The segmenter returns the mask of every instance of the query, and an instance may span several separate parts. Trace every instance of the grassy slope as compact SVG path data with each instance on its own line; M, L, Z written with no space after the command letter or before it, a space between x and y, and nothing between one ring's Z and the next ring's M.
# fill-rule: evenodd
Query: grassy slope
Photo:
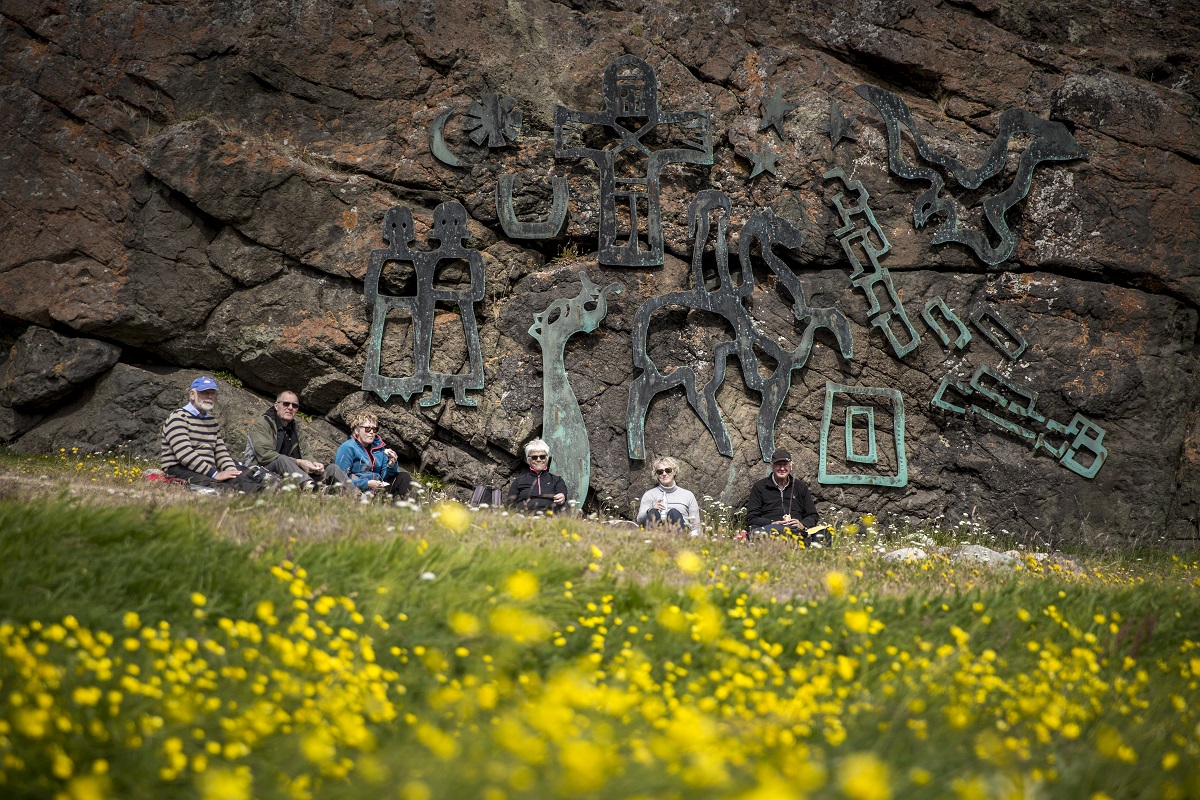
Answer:
M104 479L58 497L47 482L10 473L9 497L0 506L0 791L15 798L95 791L123 797L356 796L694 796L961 797L1040 796L1200 796L1200 739L1193 707L1200 667L1197 564L1116 553L1079 575L1029 564L1016 572L931 560L899 566L881 563L869 536L816 553L773 542L746 548L721 538L696 540L572 520L534 522L507 516L352 505L333 498L211 499Z

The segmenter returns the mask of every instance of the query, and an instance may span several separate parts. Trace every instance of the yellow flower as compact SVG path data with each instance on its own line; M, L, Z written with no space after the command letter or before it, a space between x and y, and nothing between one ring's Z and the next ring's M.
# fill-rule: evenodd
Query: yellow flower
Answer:
M198 777L201 791L201 800L251 800L252 776L246 768L235 770L222 769L210 771Z
M420 780L413 780L402 786L399 793L401 800L431 800L433 793L429 786Z
M74 764L70 757L63 751L57 749L53 756L51 770L53 774L61 780L65 780L71 777L74 772Z
M676 556L676 563L680 570L687 574L696 574L700 572L703 566L702 560L694 553L688 550L683 550Z
M603 557L603 551L593 544L590 549L591 555L594 558L598 559Z
M890 779L887 766L874 755L870 753L857 753L847 756L839 765L837 782L844 795L851 800L889 800L892 796Z
M870 627L870 616L868 612L860 610L849 610L844 613L844 618L846 626L850 631L857 633L866 633Z
M331 734L325 728L318 728L304 736L301 741L301 752L307 760L318 765L331 763L337 755L336 747Z
M96 775L81 775L70 780L67 786L67 796L73 800L103 800L108 794L109 783L107 778Z
M451 501L441 501L435 507L439 524L456 533L464 533L470 524L471 513L464 505Z
M207 599L205 595L199 592L194 592L191 596L191 600L194 605L201 607L207 605Z
M481 624L477 617L472 614L462 611L456 611L450 615L449 624L452 630L457 634L461 636L474 636L478 634L481 628Z
M489 621L491 629L496 633L510 638L518 643L543 641L548 638L552 631L552 626L548 621L537 615L512 606L500 606L492 611Z
M450 760L458 754L458 744L453 736L432 725L422 722L415 731L417 739L423 744L437 757L443 760Z
M664 627L670 630L678 632L685 630L687 626L687 622L686 618L680 609L676 606L672 605L661 610L658 615L658 622Z
M537 577L524 570L518 570L506 578L505 591L512 598L518 600L524 600L532 598L538 594L540 587Z
M826 587L830 594L836 597L840 597L846 594L848 587L848 577L843 573L839 571L830 571L825 574L824 581Z

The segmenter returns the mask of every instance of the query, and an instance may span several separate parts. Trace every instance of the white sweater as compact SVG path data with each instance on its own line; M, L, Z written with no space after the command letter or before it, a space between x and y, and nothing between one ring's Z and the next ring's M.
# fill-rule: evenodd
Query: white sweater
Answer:
M688 490L675 486L665 490L661 485L657 485L642 496L637 518L638 524L644 524L648 513L660 499L664 500L667 510L676 509L683 515L686 525L693 536L700 534L700 516L697 502L693 493Z

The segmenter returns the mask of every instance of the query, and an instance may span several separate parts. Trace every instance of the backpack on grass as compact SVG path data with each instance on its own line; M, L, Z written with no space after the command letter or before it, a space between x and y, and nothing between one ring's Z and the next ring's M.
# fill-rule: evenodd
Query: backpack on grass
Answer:
M471 498L469 505L476 508L483 504L487 504L492 508L498 508L503 506L503 494L501 489L484 485L481 485L476 487Z

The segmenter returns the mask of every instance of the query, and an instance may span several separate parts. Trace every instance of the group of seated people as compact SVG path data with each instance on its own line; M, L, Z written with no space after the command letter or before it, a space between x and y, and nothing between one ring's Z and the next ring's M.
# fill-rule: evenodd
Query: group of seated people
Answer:
M213 412L219 387L211 377L201 376L192 381L188 394L189 403L169 415L162 428L161 455L163 472L203 491L257 493L273 483L290 480L303 489L322 489L351 494L369 493L401 498L408 496L412 482L410 474L399 467L397 453L379 437L377 416L364 410L350 418L351 437L337 448L333 464L313 460L295 419L300 407L296 392L281 391L273 405L252 423L241 463L234 460L226 447ZM780 448L773 453L771 474L753 484L746 505L748 531L753 534L791 534L805 539L818 520L818 513L805 481L791 475L792 460L789 452ZM641 526L672 526L698 537L701 530L699 508L694 494L678 485L679 465L675 458L661 457L652 462L657 484L642 496L636 519ZM507 493L508 506L532 513L562 513L568 511L568 488L563 478L550 472L550 447L539 437L523 448L528 469L517 474Z

